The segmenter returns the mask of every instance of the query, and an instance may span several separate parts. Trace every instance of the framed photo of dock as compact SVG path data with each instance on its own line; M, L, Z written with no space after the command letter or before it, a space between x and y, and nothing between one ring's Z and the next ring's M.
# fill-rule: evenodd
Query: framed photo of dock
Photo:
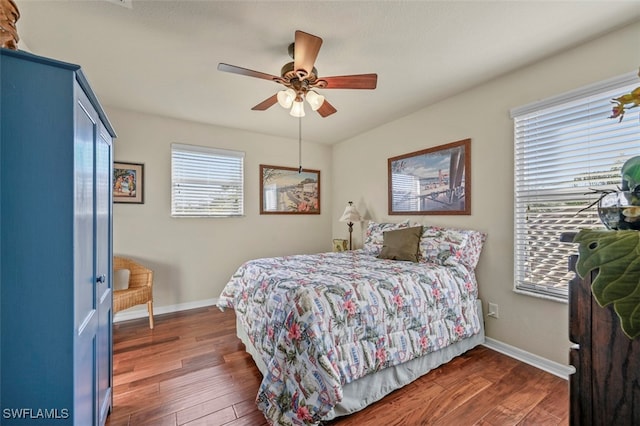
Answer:
M402 155L388 159L388 214L395 215L471 215L471 139L466 139Z
M260 165L260 214L320 214L320 171L307 169L266 165Z

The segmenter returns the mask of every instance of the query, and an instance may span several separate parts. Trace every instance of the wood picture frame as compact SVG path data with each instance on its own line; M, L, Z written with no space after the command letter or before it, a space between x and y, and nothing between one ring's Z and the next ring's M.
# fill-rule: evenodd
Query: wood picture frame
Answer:
M394 157L388 159L388 215L471 215L471 138L450 143Z
M119 162L114 162L113 167L113 203L120 203L144 204L144 164L139 163Z
M320 170L302 169L300 172L298 168L267 165L260 165L260 214L320 214Z

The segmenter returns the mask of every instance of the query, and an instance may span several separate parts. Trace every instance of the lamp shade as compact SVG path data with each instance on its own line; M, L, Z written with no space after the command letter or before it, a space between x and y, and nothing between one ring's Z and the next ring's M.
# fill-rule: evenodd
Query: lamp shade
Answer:
M304 117L305 115L303 102L301 101L294 101L291 109L290 114L291 115L295 117Z
M277 92L277 100L280 105L284 108L288 108L287 109L291 107L296 97L296 92L292 89L291 88Z
M308 91L306 95L306 99L313 111L316 111L321 107L325 100L324 96L320 95L314 91L310 90L311 91Z
M350 201L341 217L340 217L339 221L344 222L358 222L362 220L360 215L356 208L353 204L354 203Z

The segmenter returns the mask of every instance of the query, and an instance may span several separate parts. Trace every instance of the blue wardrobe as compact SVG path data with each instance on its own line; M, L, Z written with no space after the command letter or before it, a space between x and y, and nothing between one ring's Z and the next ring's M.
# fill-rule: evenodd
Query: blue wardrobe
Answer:
M112 144L115 133L79 66L12 50L0 48L0 425L103 425L112 405Z

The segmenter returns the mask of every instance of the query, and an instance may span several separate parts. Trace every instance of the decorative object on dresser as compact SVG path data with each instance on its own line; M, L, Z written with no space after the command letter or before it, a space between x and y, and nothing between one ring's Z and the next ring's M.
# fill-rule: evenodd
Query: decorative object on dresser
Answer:
M612 114L609 118L618 118L620 123L624 117L625 112L632 108L640 107L640 86L630 92L619 97L615 98L610 101L615 104L612 108ZM640 69L638 75L640 78Z
M113 195L114 203L123 203L144 204L144 164L138 163L134 163L114 162L113 173Z
M579 255L576 268L578 275L584 279L596 270L591 288L595 301L602 307L612 305L619 318L622 330L631 340L640 336L640 232L632 230L616 231L583 229L575 237L573 241L579 244Z
M0 405L3 409L2 425L104 425L112 404L112 199L111 185L113 129L79 66L9 49L0 49L0 144L2 151L0 158L0 297L2 304L0 315ZM23 418L28 409L32 418Z
M20 16L17 6L13 0L0 0L0 47L14 50L18 49L17 45L19 40L16 24Z
M594 270L599 270L592 286L593 295L600 306L612 304L620 320L624 333L632 339L640 336L640 232L640 169L640 156L634 156L625 161L621 168L621 184L619 191L613 190L595 191L602 193L601 197L587 208L597 203L600 220L610 231L583 229L575 236L574 242L579 243L579 256L577 266L577 272L583 279Z
M621 178L621 186L616 189L591 189L594 193L601 195L595 202L580 210L580 212L589 208L597 204L599 218L606 228L616 230L640 230L640 155L627 159L620 170Z
M343 239L333 239L333 251L336 252L346 251L348 249L347 240Z
M596 300L593 288L597 279L602 281L597 286L603 289L608 288L607 281L613 278L594 269L584 274L582 279L577 273L569 284L569 339L573 344L570 350L570 363L577 371L570 376L570 426L590 425L599 426L640 424L640 394L638 387L640 380L640 338L631 339L623 332L620 320L612 304L602 308ZM570 256L569 269L575 273L578 255ZM567 242L575 241L576 233L564 233L561 240ZM629 233L638 231L599 231L613 233Z
M349 234L349 250L352 250L352 235L354 222L360 222L362 219L356 207L354 206L352 201L349 201L348 204L339 220L339 221L343 222L347 222Z
M288 167L260 165L260 214L320 214L320 170L301 169Z
M466 139L402 155L388 159L388 214L393 215L405 214L426 215L471 215L471 139Z

